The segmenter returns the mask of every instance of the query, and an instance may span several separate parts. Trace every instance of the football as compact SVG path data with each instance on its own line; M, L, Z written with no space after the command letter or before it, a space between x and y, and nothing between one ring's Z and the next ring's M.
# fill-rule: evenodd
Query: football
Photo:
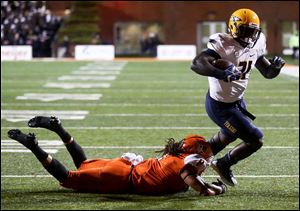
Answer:
M229 61L224 59L216 59L218 60L214 60L212 63L212 65L218 68L223 70L227 69L228 65L229 66L233 64Z

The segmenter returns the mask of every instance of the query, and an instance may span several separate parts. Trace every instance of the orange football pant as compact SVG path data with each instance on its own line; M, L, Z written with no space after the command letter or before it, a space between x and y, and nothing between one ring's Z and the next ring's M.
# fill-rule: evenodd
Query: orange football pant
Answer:
M75 189L81 191L95 192L102 193L122 193L129 192L130 188L129 177L131 169L131 162L122 158L117 158L113 159L101 159L87 160L83 162L77 170L73 171L69 171L69 174L67 180L61 184L63 187Z

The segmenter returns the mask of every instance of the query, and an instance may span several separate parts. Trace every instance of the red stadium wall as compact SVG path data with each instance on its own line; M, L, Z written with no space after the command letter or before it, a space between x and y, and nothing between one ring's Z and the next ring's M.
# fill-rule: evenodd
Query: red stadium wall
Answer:
M296 21L299 27L299 1L199 1L150 1L99 1L99 14L101 18L99 25L101 29L101 38L112 43L113 37L113 26L115 22L124 21L160 22L164 27L165 39L165 44L196 44L196 24L202 21L223 21L227 22L229 17L233 11L239 8L248 8L254 10L259 16L261 20L267 22L268 49L270 53L278 53L282 52L281 39L281 21ZM71 2L64 2L52 2L48 3L49 7L56 8L55 4L60 5L61 8L70 6Z

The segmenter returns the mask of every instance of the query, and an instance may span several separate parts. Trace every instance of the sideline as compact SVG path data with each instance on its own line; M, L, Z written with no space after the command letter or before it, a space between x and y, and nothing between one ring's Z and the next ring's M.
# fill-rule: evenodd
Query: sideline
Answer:
M289 65L287 65L283 67L281 71L281 73L287 75L299 78L299 66Z

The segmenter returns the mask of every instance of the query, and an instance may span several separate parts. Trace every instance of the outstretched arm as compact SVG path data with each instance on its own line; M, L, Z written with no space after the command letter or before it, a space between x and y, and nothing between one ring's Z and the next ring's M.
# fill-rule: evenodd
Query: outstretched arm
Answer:
M255 64L255 66L265 78L270 79L274 78L278 76L281 70L281 69L285 64L285 62L281 57L275 56L270 60L269 60L264 56L262 56L258 58Z
M182 170L181 176L185 183L195 190L195 191L199 192L199 195L204 196L212 196L222 194L226 192L227 190L227 188L225 184L220 181L212 183L212 184L207 183L197 174L192 170L191 170L188 168L186 168L183 172Z

